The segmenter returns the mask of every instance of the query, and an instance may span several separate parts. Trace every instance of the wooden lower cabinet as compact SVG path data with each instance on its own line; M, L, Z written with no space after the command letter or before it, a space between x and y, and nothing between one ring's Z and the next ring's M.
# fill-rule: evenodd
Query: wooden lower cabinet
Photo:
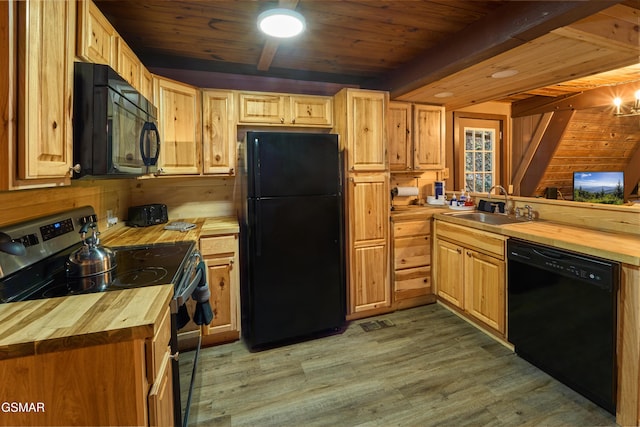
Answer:
M406 308L430 303L435 301L435 296L432 291L431 268L431 216L425 219L404 221L394 219L392 223L393 261L394 265L393 280L393 308Z
M235 340L239 338L240 333L239 318L239 270L237 262L238 250L238 234L210 237L201 237L200 242L200 249L207 268L207 278L211 294L210 303L215 317L210 324L202 326L202 344L206 346Z
M506 237L499 235L439 221L435 221L436 240L435 245L435 282L439 298L464 313L470 318L495 331L501 336L505 337L506 313L506 276L505 255Z
M391 311L391 288L390 284L388 231L389 225L389 208L388 173L377 174L354 174L348 177L347 194L347 256L348 304L347 319L351 320Z
M170 329L169 306L154 326L156 333L152 339L132 339L110 343L97 343L89 346L65 349L65 342L58 343L60 350L27 356L0 360L0 394L6 402L34 403L34 411L13 412L2 410L0 425L45 426L89 425L94 426L142 426L151 425L166 426L173 425L173 397L171 359L169 351Z
M174 419L174 408L173 395L171 353L167 352L161 365L159 375L150 391L148 399L149 411L149 426L172 426Z

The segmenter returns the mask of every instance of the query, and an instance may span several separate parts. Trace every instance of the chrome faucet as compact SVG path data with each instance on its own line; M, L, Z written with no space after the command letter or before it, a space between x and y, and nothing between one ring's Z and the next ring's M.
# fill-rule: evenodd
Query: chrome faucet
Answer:
M508 213L508 194L505 188L500 185L493 185L488 192L488 197L491 201L491 194L493 190L497 188L497 189L501 190L504 195L505 199L504 214L507 215Z

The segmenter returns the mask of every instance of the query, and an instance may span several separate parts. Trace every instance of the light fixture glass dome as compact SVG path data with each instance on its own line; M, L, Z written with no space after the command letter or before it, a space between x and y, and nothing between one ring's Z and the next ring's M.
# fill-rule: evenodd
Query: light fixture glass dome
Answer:
M258 28L267 35L279 38L288 38L296 36L303 32L305 28L305 18L299 13L289 9L280 8L276 8L261 13L258 17Z

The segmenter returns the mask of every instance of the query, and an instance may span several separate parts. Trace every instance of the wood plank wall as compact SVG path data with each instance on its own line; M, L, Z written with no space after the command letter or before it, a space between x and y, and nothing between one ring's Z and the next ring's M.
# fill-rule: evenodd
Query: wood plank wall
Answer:
M591 108L576 111L545 170L533 194L515 193L525 196L543 196L547 187L555 187L559 189L566 200L571 200L573 195L573 171L624 171L631 175L640 165L630 165L634 155L640 150L640 128L637 117L615 117L612 113L612 107ZM533 137L540 122L541 115L536 115L513 119L513 164L516 172L523 160L529 144L535 143ZM634 188L625 188L627 198ZM635 183L631 182L625 187L635 187ZM514 182L516 190L520 187Z
M130 206L152 203L162 203L167 205L169 218L171 220L199 217L213 217L235 215L234 206L234 197L240 189L235 186L235 177L162 177L158 178L142 179L131 182L130 197Z
M130 197L130 180L124 179L117 180L74 180L70 186L51 188L0 192L0 227L5 225L51 214L86 205L93 206L99 218L99 228L102 230L106 228L106 214L108 209L112 210L114 215L123 218L126 214Z

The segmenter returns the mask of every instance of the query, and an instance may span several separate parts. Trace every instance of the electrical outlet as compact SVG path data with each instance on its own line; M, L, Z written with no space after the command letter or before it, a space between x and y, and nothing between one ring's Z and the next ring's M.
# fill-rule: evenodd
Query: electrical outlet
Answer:
M107 218L107 227L110 227L117 224L118 222L118 217L113 215L113 211L111 210L107 210L106 214Z

